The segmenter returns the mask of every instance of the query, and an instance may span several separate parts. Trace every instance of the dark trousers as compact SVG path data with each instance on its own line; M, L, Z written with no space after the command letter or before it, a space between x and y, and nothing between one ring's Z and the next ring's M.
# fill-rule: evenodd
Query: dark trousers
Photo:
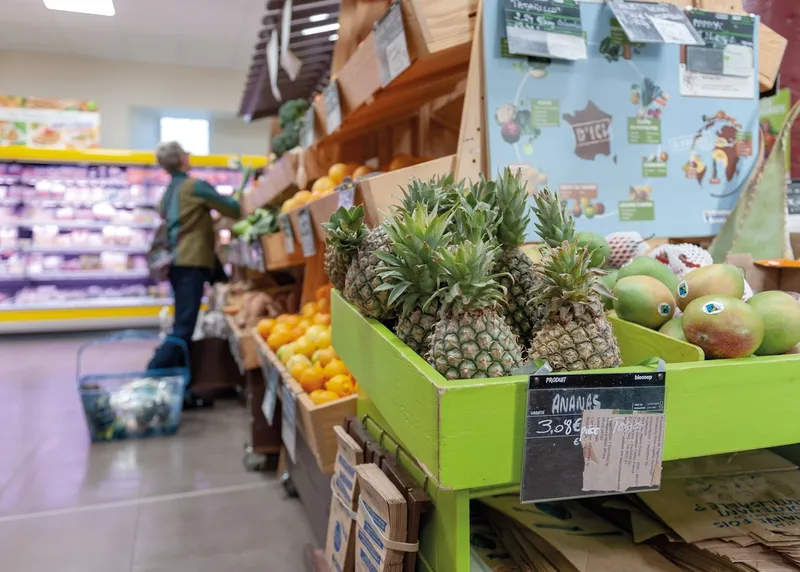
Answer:
M171 335L181 339L190 347L202 300L205 283L211 279L211 272L209 268L181 266L170 267L169 278L173 290L174 300L174 323ZM149 370L189 366L185 361L182 349L173 343L165 342L156 351L148 366Z

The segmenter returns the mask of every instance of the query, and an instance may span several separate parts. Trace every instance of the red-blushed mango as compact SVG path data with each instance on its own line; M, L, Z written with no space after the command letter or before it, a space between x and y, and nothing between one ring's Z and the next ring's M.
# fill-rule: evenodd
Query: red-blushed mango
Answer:
M800 343L800 303L790 295L782 291L775 290L762 292L753 296L747 302L763 320L765 327L764 339L755 353L759 356L784 354Z
M703 296L714 295L728 296L741 300L745 291L743 271L738 267L728 264L714 264L693 270L685 275L684 279L677 285L676 300L680 310L685 310L691 302Z
M683 330L687 341L702 348L707 358L743 358L754 354L763 341L765 329L763 320L754 309L740 299L728 296L712 295L697 298L689 304L683 314Z

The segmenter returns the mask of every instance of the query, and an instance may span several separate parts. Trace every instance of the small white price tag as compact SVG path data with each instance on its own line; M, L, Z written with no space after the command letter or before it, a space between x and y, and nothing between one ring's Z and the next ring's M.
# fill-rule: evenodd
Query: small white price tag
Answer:
M262 404L262 410L269 425L272 426L273 424L276 407L280 374L278 369L271 365L268 369L268 373L265 379L266 383L266 388L264 400Z
M340 127L342 120L342 114L338 88L338 84L334 79L323 93L323 98L325 103L326 113L326 133L330 134Z
M310 214L310 210L307 206L300 209L297 216L300 235L300 240L303 253L305 257L310 257L315 255L316 251L312 219Z
M295 242L290 219L288 214L283 214L278 217L278 222L284 238L284 247L287 254L293 254L295 251Z
M296 463L296 398L294 393L288 385L284 385L282 392L282 420L281 435L282 441L293 463Z
M349 209L354 205L354 188L351 186L347 186L338 191L338 207L343 207Z
M399 2L393 2L386 14L374 24L375 43L381 75L382 86L386 86L410 66L410 58L402 16L402 10Z
M302 141L303 147L307 149L313 145L315 136L315 125L314 121L315 117L315 110L312 102L305 114L302 132Z

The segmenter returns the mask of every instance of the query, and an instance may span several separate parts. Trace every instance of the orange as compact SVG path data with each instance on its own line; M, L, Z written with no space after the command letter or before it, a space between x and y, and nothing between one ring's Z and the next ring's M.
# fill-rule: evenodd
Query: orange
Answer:
M300 206L298 202L294 198L290 198L283 203L281 207L281 213L285 213L294 209Z
M323 405L337 400L339 397L338 395L330 391L324 390L315 390L310 393L309 397L312 401L314 403L318 405Z
M322 191L333 189L336 185L332 179L327 176L323 176L316 180L312 186L311 189L312 192L319 190Z
M297 205L298 206L302 206L309 202L311 197L311 191L305 190L301 190L296 193L293 198Z
M336 359L336 355L335 351L333 347L326 347L328 348L319 349L315 351L312 355L312 362L318 362L323 368L329 364L332 360Z
M305 392L310 394L312 392L323 388L325 379L322 367L318 364L314 364L303 371L298 381Z
M329 313L319 313L314 316L313 320L314 324L325 325L330 325L331 321L331 317Z
M289 334L281 332L272 332L267 339L267 343L272 350L276 350L282 346L292 341L291 337Z
M301 337L305 334L305 330L306 329L299 325L292 329L289 335L290 335L292 341L295 341Z
M292 377L298 380L301 378L303 373L312 366L311 361L305 356L295 354L285 364Z
M304 304L301 310L301 316L308 318L313 317L313 315L317 313L317 306L315 302L308 302Z
M344 375L340 374L333 377L325 383L325 389L334 393L342 397L352 394L353 390L353 384L349 375Z
M326 299L330 301L331 290L333 289L333 284L327 284L317 288L315 295L318 302Z
M277 349L276 354L279 360L285 365L294 354L294 342L283 345Z
M330 298L324 298L317 302L317 309L319 313L330 314Z
M295 354L301 354L306 357L310 358L313 353L318 347L306 336L304 335L297 338L294 343L295 345Z
M281 314L275 319L279 322L286 323L293 327L295 326L300 319L299 315L294 314L285 314Z
M397 170L411 166L415 164L415 159L407 154L401 154L396 156L391 162L389 166L389 170L393 171Z
M260 336L264 339L268 337L272 329L275 325L277 323L275 319L271 318L260 319L257 324L256 328Z
M312 202L320 199L326 196L330 193L329 192L328 190L317 190L312 192L310 197L309 202Z
M324 371L326 377L330 379L337 375L342 374L347 374L349 373L345 365L341 360L337 359L333 359L325 366Z
M375 171L367 165L360 165L353 173L353 178L359 178L364 176Z
M326 329L326 330L321 333L314 339L314 343L315 347L319 349L323 349L331 346L331 336L330 331Z
M328 177L334 184L334 186L341 184L345 177L347 177L351 175L355 167L351 169L349 165L342 163L336 163L330 167L328 173Z
M326 331L326 327L322 325L313 325L308 328L306 332L306 337L313 343L315 343L317 339L322 333Z

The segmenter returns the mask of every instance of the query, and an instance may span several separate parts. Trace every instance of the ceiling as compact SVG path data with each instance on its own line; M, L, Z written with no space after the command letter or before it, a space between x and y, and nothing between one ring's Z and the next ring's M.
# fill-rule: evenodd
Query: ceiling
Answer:
M271 88L266 58L266 47L273 30L280 30L282 13L286 0L265 0L266 7L262 15L262 26L255 44L251 49L252 59L249 72L247 76L240 106L239 115L249 120L275 115L283 101L296 98L306 99L327 85L333 51L336 43L331 38L335 31L303 35L305 29L337 23L341 0L293 0L289 48L303 63L296 80L291 80L285 71L279 66L277 84L281 97L280 101L275 98ZM324 20L312 20L313 16L326 15Z
M251 64L254 44L263 25L266 0L114 0L116 17L103 17L47 10L41 0L0 0L0 26L0 51L19 51L50 52L146 63L195 66L247 71Z

